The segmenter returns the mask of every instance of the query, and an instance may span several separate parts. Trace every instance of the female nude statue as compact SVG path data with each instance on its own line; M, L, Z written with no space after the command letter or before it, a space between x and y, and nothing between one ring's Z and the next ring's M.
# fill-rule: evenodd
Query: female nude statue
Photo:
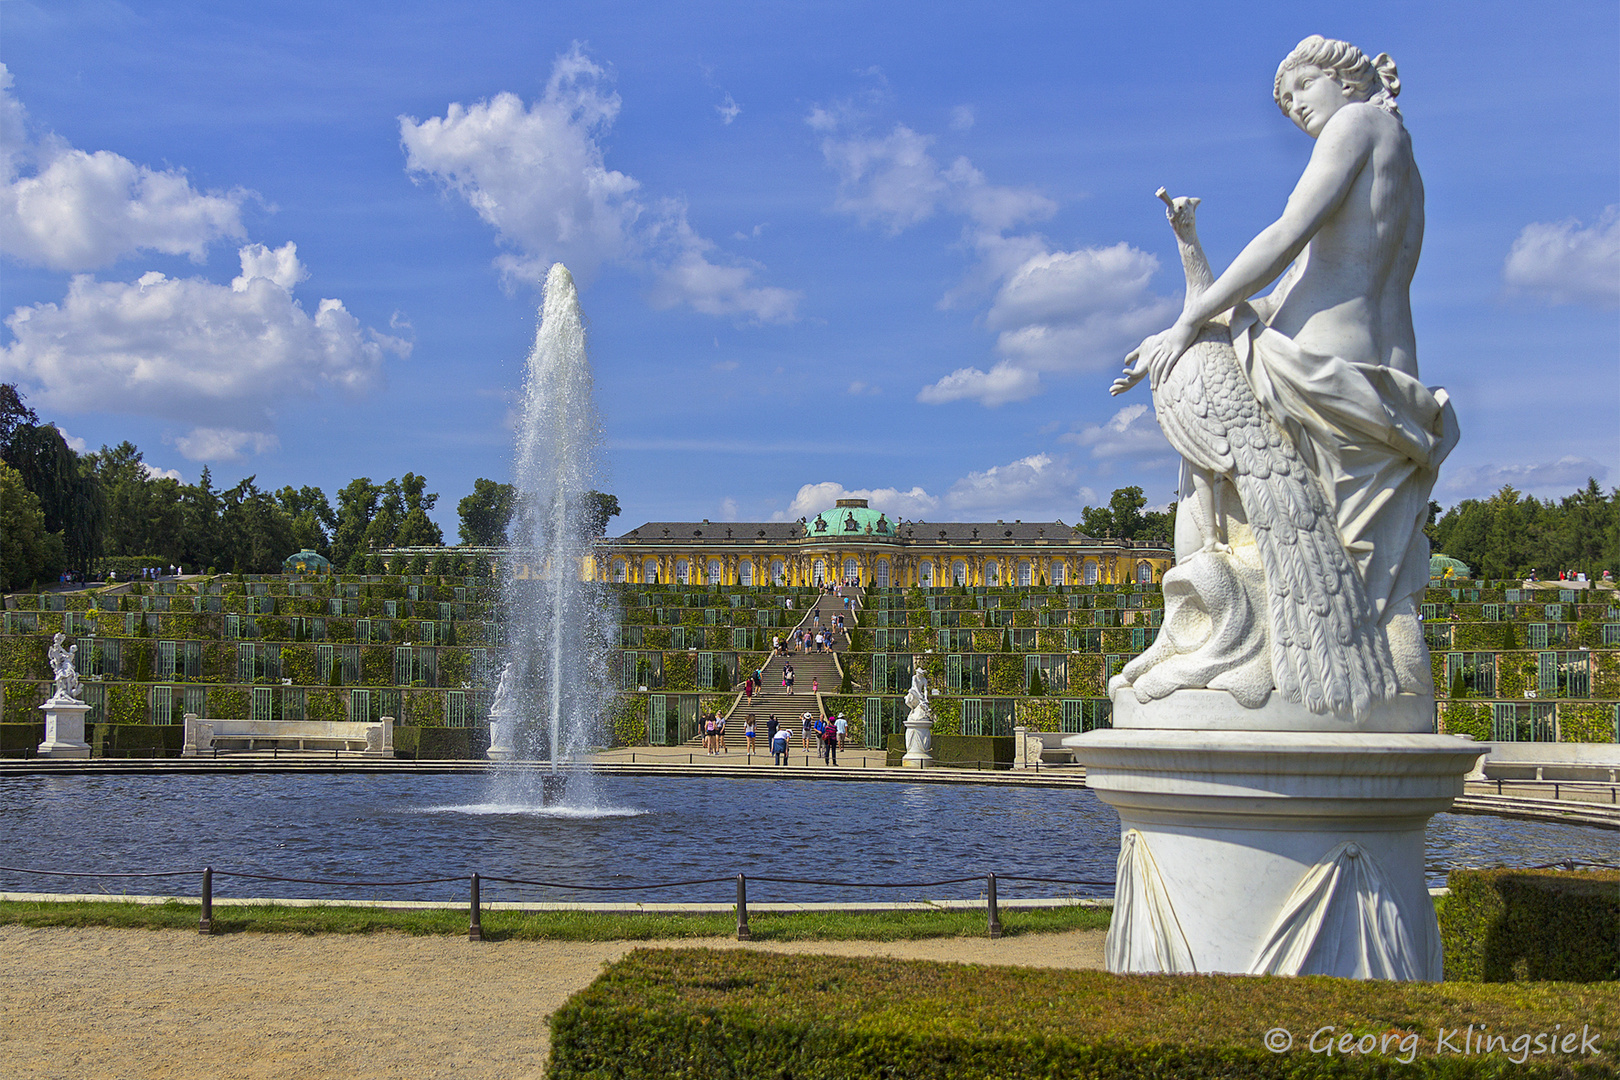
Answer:
M1229 552L1228 514L1258 543L1269 601L1273 685L1318 711L1363 711L1396 690L1419 695L1433 692L1416 604L1428 581L1428 543L1422 531L1438 467L1457 439L1456 423L1445 392L1419 383L1409 290L1421 247L1424 223L1423 186L1395 98L1401 86L1388 55L1370 59L1351 44L1311 36L1279 66L1274 85L1275 102L1317 145L1281 216L1251 241L1219 278L1210 274L1191 224L1196 200L1173 200L1170 213L1189 278L1182 317L1133 351L1112 392L1118 395L1150 377L1161 424L1189 466L1177 528L1178 559ZM1324 692L1311 684L1339 676L1305 669L1353 645L1359 650L1360 689ZM1201 360L1197 373L1179 373L1176 365L1208 343L1230 354L1241 379ZM1320 505L1337 552L1295 527ZM1231 415L1213 424L1205 383L1227 395ZM1146 654L1122 675L1128 686L1155 662ZM1297 494L1277 487L1277 469L1305 485ZM1324 618L1336 603L1340 624ZM1274 280L1269 296L1253 297ZM1165 683L1152 697L1179 687Z

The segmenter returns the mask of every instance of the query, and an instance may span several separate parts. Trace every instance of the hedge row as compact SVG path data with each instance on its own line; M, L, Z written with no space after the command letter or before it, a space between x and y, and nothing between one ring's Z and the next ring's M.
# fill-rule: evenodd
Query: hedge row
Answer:
M1542 984L1532 994L1517 986L1361 982L1321 977L1115 976L1103 972L963 965L888 959L790 955L750 951L634 951L563 1005L551 1018L551 1079L693 1077L893 1078L1204 1077L1613 1077L1620 999L1611 989L1579 984ZM1599 1033L1601 1053L1534 1054L1533 1037L1572 1026ZM1525 1052L1461 1053L1465 1029L1471 1024L1511 1041L1525 1034ZM1312 1053L1311 1037L1331 1025L1330 1045L1349 1034L1351 1052ZM1292 1036L1292 1047L1278 1054L1265 1041L1279 1028Z
M1442 905L1439 919L1445 958L1445 979L1460 981L1513 982L1549 980L1587 982L1620 980L1620 870L1454 870L1447 876L1450 893Z
M1015 759L1016 748L1014 736L970 736L934 734L932 738L932 756L937 767L974 769L999 766L1010 767ZM886 741L886 765L899 766L905 752L905 734L890 734Z

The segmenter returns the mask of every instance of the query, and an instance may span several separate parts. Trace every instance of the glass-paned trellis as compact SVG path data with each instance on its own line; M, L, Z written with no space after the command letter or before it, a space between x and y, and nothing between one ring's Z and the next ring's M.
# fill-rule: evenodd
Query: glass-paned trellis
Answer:
M1551 742L1556 740L1555 707L1554 703L1495 703L1493 707L1493 741L1517 742Z
M1062 731L1072 733L1078 733L1111 726L1111 703L1107 698L1063 699L1062 704Z

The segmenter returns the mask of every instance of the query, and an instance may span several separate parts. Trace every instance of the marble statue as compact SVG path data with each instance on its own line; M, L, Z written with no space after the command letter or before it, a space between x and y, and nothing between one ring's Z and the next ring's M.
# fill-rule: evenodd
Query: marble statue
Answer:
M919 667L914 670L911 687L904 700L910 711L905 722L905 738L906 752L901 761L902 766L924 768L932 765L932 729L935 721L929 702L929 687L923 670Z
M78 645L64 647L65 634L59 632L55 634L47 653L52 672L55 687L51 702L69 702L80 701L81 682L74 665Z
M1115 395L1149 379L1159 424L1183 461L1175 540L1177 564L1163 576L1165 615L1156 641L1109 682L1113 726L1066 737L1093 790L1120 814L1121 841L1105 963L1115 972L1216 972L1437 980L1444 974L1440 936L1424 873L1424 829L1429 816L1449 809L1484 750L1471 741L1433 733L1433 686L1418 611L1428 581L1427 504L1440 465L1458 439L1448 395L1420 383L1409 294L1424 229L1424 190L1395 98L1401 86L1389 56L1369 57L1348 43L1311 36L1284 59L1272 85L1278 107L1316 144L1280 218L1260 232L1219 276L1212 272L1195 234L1196 198L1164 198L1187 278L1181 317L1130 353Z
M1274 694L1312 713L1364 718L1406 694L1410 712L1424 712L1434 690L1418 610L1428 577L1427 509L1438 468L1458 438L1448 394L1419 382L1409 291L1424 235L1424 191L1396 99L1401 83L1387 54L1370 59L1353 45L1312 36L1282 61L1273 84L1276 104L1317 145L1280 218L1257 235L1218 278L1210 271L1193 224L1198 199L1165 197L1188 281L1184 309L1174 325L1140 344L1111 390L1117 396L1148 377L1160 426L1184 461L1175 539L1178 565L1164 576L1166 620L1155 644L1114 678L1111 692L1130 690L1143 704L1183 689L1227 690L1245 708L1260 708Z

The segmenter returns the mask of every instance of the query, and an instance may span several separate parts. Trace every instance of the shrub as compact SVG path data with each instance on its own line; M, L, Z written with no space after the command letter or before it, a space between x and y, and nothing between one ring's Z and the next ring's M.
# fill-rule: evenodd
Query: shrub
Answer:
M1448 877L1449 894L1439 911L1446 980L1480 982L1566 981L1571 983L1620 980L1620 870L1494 870L1453 870Z
M551 1080L593 1077L950 1077L954 1078L1115 1077L1508 1077L1598 1076L1609 1073L1609 1035L1620 1016L1616 996L1580 986L1549 986L1531 998L1510 987L1356 981L1315 977L1155 976L914 961L691 949L634 951L565 1003L551 1018ZM1601 1057L1533 1057L1515 1066L1504 1053L1447 1054L1436 1045L1436 1029L1474 1022L1493 1032L1546 1032L1577 1017L1605 1035ZM1310 1034L1326 1023L1358 1036L1387 1037L1384 1053L1324 1057L1309 1050ZM1273 1054L1262 1040L1278 1027L1294 1034L1292 1050ZM1397 1049L1405 1038L1412 1048L1410 1058Z
M1484 703L1476 703L1455 700L1445 703L1441 717L1443 733L1455 735L1468 735L1481 742L1488 741L1492 734L1492 720L1490 706Z
M1611 703L1578 704L1563 702L1558 705L1557 715L1559 740L1563 742L1596 743L1613 743L1615 739L1615 705Z

